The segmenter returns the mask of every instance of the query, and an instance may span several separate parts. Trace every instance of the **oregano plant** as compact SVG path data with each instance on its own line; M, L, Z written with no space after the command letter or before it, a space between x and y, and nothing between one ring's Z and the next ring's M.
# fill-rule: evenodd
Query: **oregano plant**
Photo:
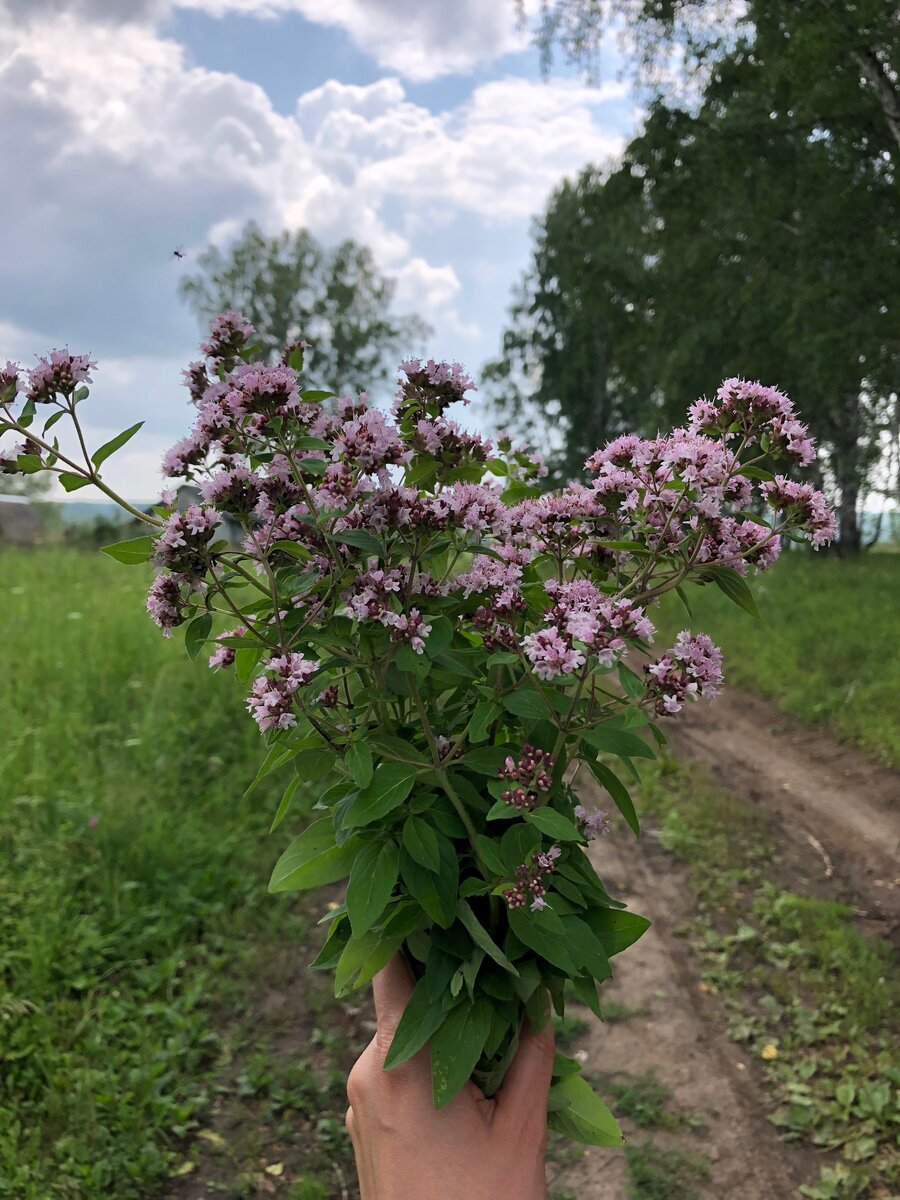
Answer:
M572 995L601 1016L598 988L611 974L610 960L640 937L649 924L608 892L585 849L609 824L596 794L638 835L639 821L629 788L665 738L663 725L690 701L715 695L722 681L720 652L704 633L685 630L661 653L654 648L653 610L663 593L711 584L755 615L746 570L770 567L785 537L821 545L833 537L835 522L820 492L762 468L778 457L806 466L814 446L783 392L736 378L691 406L685 427L654 438L620 437L588 458L585 478L553 493L541 492L542 462L503 436L494 442L464 430L446 414L474 388L459 364L404 361L392 415L357 397L338 397L303 385L303 344L287 348L279 366L254 362L253 328L236 312L220 315L185 378L196 412L191 431L164 456L163 473L196 486L197 500L180 509L170 493L146 513L118 498L100 469L140 428L135 425L90 454L80 420L95 362L57 349L27 373L11 362L0 373L0 431L16 439L0 468L15 473L51 472L70 491L93 483L148 526L145 535L105 548L119 562L156 564L146 607L166 636L182 628L188 655L238 675L268 750L253 785L281 767L292 773L272 826L290 819L292 798L315 787L314 817L279 857L270 880L273 893L347 881L345 901L323 915L328 934L313 967L333 971L339 997L364 987L395 954L404 956L416 985L385 1062L388 1071L429 1045L435 1106L443 1107L470 1078L492 1096L514 1056L524 1018L539 1026ZM582 1142L611 1146L622 1141L615 1120L568 1057L557 1055L549 1108L550 1126ZM52 428L64 418L74 425L76 451L62 451Z

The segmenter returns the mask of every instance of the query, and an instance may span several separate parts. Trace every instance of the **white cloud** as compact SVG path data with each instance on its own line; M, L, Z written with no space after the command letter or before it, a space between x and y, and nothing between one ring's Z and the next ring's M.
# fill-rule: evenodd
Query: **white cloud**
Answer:
M262 0L173 0L179 7L199 9L215 16L237 13L267 18L297 12L309 21L343 29L359 49L372 56L379 65L410 80L423 81L454 73L466 73L505 54L526 48L529 43L528 35L518 27L512 0L381 0Z
M269 230L305 225L326 242L351 236L371 246L381 266L397 277L399 299L436 326L435 351L468 356L473 366L494 347L484 340L507 304L506 286L523 265L529 219L561 176L616 152L623 138L604 117L623 89L505 79L477 86L463 103L438 113L411 101L396 76L362 87L332 80L300 97L294 115L277 113L263 88L237 76L190 64L181 46L146 23L93 21L43 0L41 21L0 24L0 159L19 164L14 186L5 189L0 237L5 286L0 297L0 351L24 359L62 343L102 359L93 420L121 427L149 412L151 436L171 441L182 431L186 418L177 369L192 356L196 335L193 321L174 296L181 267L170 252L182 244L190 257L211 240L228 241L251 216ZM131 6L135 17L159 10L151 3ZM359 5L341 0L334 12L352 15ZM382 4L383 13L403 14L404 6ZM47 54L47 46L66 46L66 54ZM93 12L113 5L91 0ZM496 279L493 292L480 284L485 279Z

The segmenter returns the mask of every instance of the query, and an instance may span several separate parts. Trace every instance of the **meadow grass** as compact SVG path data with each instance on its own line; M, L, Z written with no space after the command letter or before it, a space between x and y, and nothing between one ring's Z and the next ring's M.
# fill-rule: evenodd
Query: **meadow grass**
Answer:
M307 924L296 906L266 894L267 871L290 832L290 818L270 842L266 834L278 798L266 788L241 798L261 759L262 742L240 703L239 685L189 662L177 640L165 641L143 611L146 569L121 567L100 555L56 549L0 553L0 599L5 657L0 709L3 737L0 752L0 1195L22 1200L145 1196L170 1173L179 1140L191 1134L209 1098L210 1071L219 1046L211 1015L251 983L254 941L277 936L301 941Z
M675 598L668 598L663 620L668 631L688 625L707 631L724 649L726 680L773 699L785 711L812 722L825 722L837 735L853 741L887 765L900 766L900 630L900 555L866 554L853 563L800 551L784 555L771 571L757 577L753 584L763 621L754 621L713 586L686 589L694 619L691 623Z

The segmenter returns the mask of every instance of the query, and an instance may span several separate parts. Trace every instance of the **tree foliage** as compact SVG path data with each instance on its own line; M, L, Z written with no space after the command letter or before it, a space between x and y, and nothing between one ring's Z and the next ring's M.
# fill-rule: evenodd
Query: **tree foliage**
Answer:
M369 248L347 239L331 250L325 247L307 230L286 231L267 237L252 221L226 253L212 245L199 257L200 272L183 278L179 290L204 325L229 307L244 313L257 329L256 341L266 361L275 361L286 345L302 340L309 342L307 361L312 376L344 391L385 382L395 370L396 359L430 334L429 326L416 315L398 315L391 311L397 283L379 272Z
M870 47L880 63L895 23L886 15L876 31L874 5L859 5L857 38L841 44L847 23L831 4L785 6L760 2L747 6L754 22L711 36L702 89L692 104L653 100L644 129L628 146L620 166L605 178L592 168L557 190L538 226L532 264L513 309L501 356L489 369L500 407L525 424L551 416L564 441L553 463L557 473L569 474L599 440L629 426L651 430L721 378L738 373L779 383L797 398L824 450L826 477L840 497L842 547L852 552L860 543L858 512L867 489L897 489L885 466L885 453L898 444L897 386L900 334L893 308L900 281L900 211L892 130L881 100L852 56ZM590 14L622 10L632 23L647 22L650 10L674 18L689 8L694 18L713 5L563 3L549 9L582 21L579 43L571 23L562 44L574 56L589 52ZM655 37L675 29L656 20ZM866 7L874 27L863 29Z

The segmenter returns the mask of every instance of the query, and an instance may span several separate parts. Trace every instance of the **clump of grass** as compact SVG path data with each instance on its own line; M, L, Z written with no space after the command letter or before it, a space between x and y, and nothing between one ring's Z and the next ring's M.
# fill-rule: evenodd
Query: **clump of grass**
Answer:
M600 1085L605 1094L610 1098L611 1106L618 1116L628 1118L640 1128L656 1128L673 1130L687 1126L696 1127L699 1122L696 1116L678 1111L670 1106L671 1090L657 1078L651 1070L640 1077L605 1078Z
M664 608L666 629L675 630L687 624L706 630L723 649L727 679L773 699L786 711L809 721L826 722L841 736L853 741L888 765L900 766L900 657L894 651L900 640L900 607L895 603L900 583L900 555L868 554L853 562L802 552L786 554L773 570L759 577L753 584L764 621L753 621L713 586L688 589L693 618L692 623L673 599Z
M665 1149L658 1146L651 1140L640 1145L627 1147L626 1152L630 1178L628 1193L629 1200L695 1200L697 1183L709 1179L709 1162L700 1156L676 1149Z

